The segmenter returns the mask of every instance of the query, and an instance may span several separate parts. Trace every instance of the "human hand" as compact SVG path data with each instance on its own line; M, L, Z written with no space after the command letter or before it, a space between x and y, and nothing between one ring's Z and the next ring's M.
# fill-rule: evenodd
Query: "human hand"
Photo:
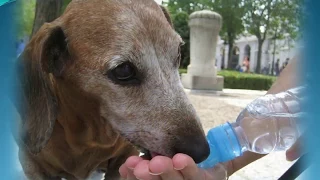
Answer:
M203 170L205 169L199 169L191 157L187 155L183 154L177 154L171 159L167 157L161 156L157 156L150 160L145 160L142 158L137 156L133 156L129 157L125 163L120 167L119 171L122 178L126 180L186 180L184 179L193 180L223 180L227 179L227 172L229 172L229 175L249 164L254 161L264 156L262 155L248 152L241 157L240 157L232 161L228 165L228 170L225 169L226 165L218 165L211 169ZM302 155L301 141L299 138L294 145L289 149L287 150L286 155L288 161L293 161L297 159Z
M225 180L227 176L227 172L223 165L218 165L214 168L206 170L202 169L199 169L191 157L187 155L183 154L177 154L171 159L164 156L157 156L150 160L145 160L140 157L136 156L132 156L128 158L126 162L120 167L119 171L122 178L126 180L187 180Z
M293 161L299 158L303 155L303 152L301 144L301 137L294 143L296 144L292 144L294 145L286 151L286 159L289 161Z

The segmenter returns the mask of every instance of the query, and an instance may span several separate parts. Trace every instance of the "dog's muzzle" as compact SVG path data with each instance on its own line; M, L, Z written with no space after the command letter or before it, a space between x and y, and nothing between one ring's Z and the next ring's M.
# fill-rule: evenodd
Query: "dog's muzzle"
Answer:
M175 149L176 153L182 153L188 155L194 159L195 163L199 163L203 161L209 156L210 150L209 145L205 137L203 136L195 136L193 137L188 137L181 139L180 138L178 142L176 142Z

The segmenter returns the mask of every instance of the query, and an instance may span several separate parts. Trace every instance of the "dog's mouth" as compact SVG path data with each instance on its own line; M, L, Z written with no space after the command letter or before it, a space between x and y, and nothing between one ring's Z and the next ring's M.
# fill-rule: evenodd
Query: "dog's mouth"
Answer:
M135 146L137 147L139 152L140 152L140 157L141 157L146 160L150 160L155 157L157 156L161 156L162 154L155 152L149 150L140 146Z
M146 142L140 140L139 136L135 136L131 135L131 138L128 134L120 133L122 137L123 137L135 147L140 153L140 155L139 156L146 160L150 160L155 157L158 156L162 156L171 157L171 154L165 153L165 151L158 149L160 150L154 150L157 148L153 147L155 148L150 147L148 148L145 147L149 145L147 145ZM149 141L152 141L150 138ZM140 136L142 136L141 133Z
M127 137L129 136L121 134L123 135L122 136L136 148L140 153L140 155L139 156L146 160L150 160L155 157L158 156L165 156L170 157L164 153L160 153L149 149L142 145L143 144L145 143L139 143L135 140L131 139L133 138L129 138Z

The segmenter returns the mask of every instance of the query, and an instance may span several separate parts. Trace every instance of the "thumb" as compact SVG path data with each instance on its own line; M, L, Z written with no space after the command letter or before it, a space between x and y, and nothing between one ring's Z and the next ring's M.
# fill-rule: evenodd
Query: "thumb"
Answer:
M297 159L301 156L303 152L302 153L301 138L299 138L293 145L293 146L286 151L286 157L287 161L293 161Z

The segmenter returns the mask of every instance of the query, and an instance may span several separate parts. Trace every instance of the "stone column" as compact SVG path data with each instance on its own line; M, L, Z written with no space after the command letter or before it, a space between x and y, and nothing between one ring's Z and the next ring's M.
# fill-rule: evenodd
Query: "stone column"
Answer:
M222 23L222 19L220 15L214 12L207 10L198 11L191 14L189 19L190 35L190 64L187 70L187 74L182 74L182 83L184 87L188 89L201 90L212 90L221 91L223 88L223 77L217 76L217 67L215 66L216 50L219 32L221 28Z

